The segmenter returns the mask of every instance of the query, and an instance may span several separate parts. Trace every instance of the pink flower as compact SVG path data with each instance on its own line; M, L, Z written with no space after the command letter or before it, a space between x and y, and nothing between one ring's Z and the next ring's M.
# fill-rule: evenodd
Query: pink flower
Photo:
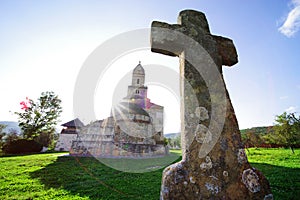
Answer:
M21 107L21 109L27 111L25 110L29 109L30 104L29 99L27 96L25 101L21 101L20 103Z

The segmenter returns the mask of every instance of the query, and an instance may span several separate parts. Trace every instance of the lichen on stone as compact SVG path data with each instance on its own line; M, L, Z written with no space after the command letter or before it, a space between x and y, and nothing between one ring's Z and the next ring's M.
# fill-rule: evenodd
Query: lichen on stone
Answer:
M219 193L220 189L220 187L216 185L209 183L205 183L206 189L212 193L212 194L216 194Z
M169 194L169 188L167 187L162 186L161 193L167 194L168 192Z
M194 184L196 182L194 177L192 176L190 177L189 178L190 182Z
M200 120L201 121L205 121L203 120L209 119L209 117L207 109L204 107L197 107L195 110L195 114Z
M258 176L253 170L249 168L249 169L244 170L242 176L242 181L248 189L249 191L253 193L261 191L260 190L259 178Z
M202 144L203 143L208 143L212 141L212 134L207 127L201 124L198 124L196 128L195 135L196 140L197 142Z
M226 138L221 138L220 143L221 148L224 152L225 151L228 149L228 143Z
M239 149L237 154L238 162L241 164L245 163L246 161L247 163L247 156L244 149Z
M206 161L200 164L200 168L203 170L207 170L212 168L212 162L209 156L206 156L205 160Z
M265 195L264 200L273 200L273 194L267 194L269 195Z
M223 176L227 177L228 175L228 171L223 171Z

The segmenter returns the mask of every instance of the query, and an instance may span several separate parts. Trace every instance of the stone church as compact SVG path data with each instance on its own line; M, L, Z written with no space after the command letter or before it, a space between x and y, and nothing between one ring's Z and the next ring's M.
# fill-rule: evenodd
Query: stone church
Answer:
M165 155L167 152L164 142L163 129L163 122L164 110L163 106L158 105L152 102L147 96L147 86L145 86L145 71L140 62L134 69L132 75L132 83L128 87L127 95L116 105L111 110L111 116L105 119L96 121L84 126L80 127L75 139L70 142L70 155L79 156L85 156L116 157L143 157L161 155ZM62 133L57 144L63 146L60 142L65 138ZM57 150L59 149L57 145Z

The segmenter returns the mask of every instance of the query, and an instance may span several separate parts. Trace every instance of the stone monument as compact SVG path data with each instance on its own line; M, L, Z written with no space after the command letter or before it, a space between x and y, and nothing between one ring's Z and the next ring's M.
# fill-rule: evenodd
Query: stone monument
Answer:
M171 25L166 23L154 21L151 28L151 51L172 56L178 56L180 61L181 95L181 119L182 123L181 130L182 135L183 157L181 161L166 168L163 173L160 199L274 199L268 181L261 172L251 166L247 159L243 146L237 120L222 75L222 65L231 66L238 62L236 50L232 40L219 36L211 35L208 23L204 14L200 12L191 10L185 10L179 13L178 24Z

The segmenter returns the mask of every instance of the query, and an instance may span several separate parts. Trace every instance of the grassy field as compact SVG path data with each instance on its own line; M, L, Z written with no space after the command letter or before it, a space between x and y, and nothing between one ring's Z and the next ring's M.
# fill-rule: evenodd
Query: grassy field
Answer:
M296 199L300 199L300 149L296 149L295 154L292 154L292 151L289 149L250 149L248 153L247 150L248 159L252 166L262 171L269 181L274 195L275 199L286 200Z
M104 165L96 159L92 158L77 158L64 156L60 153L51 153L47 154L42 154L4 157L0 157L0 199L100 199L159 199L159 195L162 169L144 173L129 173L115 170ZM300 149L297 149L293 155L289 149L250 149L248 153L248 157L253 166L261 170L269 180L272 188L275 199L297 199L300 195ZM155 169L161 162L156 159L154 160L142 160L135 166L149 167ZM178 158L180 151L175 151L170 160ZM121 164L125 162L120 160ZM126 166L131 168L132 165Z

